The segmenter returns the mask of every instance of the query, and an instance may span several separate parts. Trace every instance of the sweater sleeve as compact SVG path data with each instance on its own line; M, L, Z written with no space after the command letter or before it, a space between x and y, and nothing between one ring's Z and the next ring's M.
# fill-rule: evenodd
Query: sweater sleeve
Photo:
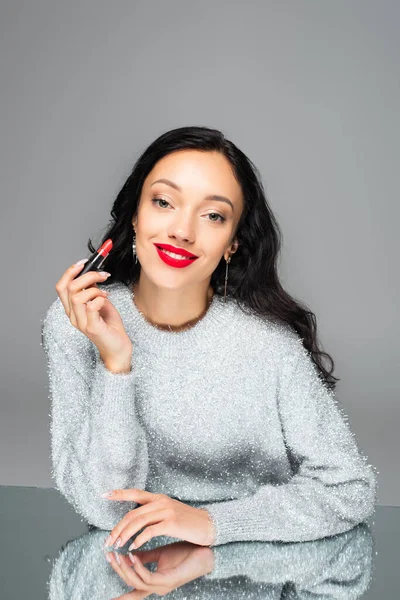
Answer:
M102 529L111 530L128 511L138 506L137 502L110 502L100 496L103 492L114 489L133 488L145 488L148 466L148 452L146 438L135 411L135 372L133 364L130 373L114 374L106 368L95 345L81 332L71 324L58 298L47 312L42 327L42 343L46 357L51 406L50 421L52 464L52 476L58 489L86 521Z
M277 397L277 407L286 450L292 470L286 483L261 485L254 494L244 498L205 504L199 507L208 511L215 527L216 537L212 546L234 541L271 541L296 542L313 540L341 533L368 519L376 509L377 479L373 468L359 452L354 436L341 409L337 403L333 393L320 378L313 361L298 337L290 350L281 360Z

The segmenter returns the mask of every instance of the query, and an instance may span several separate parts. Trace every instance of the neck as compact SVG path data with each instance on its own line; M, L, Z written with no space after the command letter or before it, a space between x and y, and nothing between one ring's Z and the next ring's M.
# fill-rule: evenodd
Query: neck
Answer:
M148 322L158 328L170 331L180 331L192 326L205 315L210 305L214 291L207 281L207 287L200 288L196 287L184 291L180 290L171 290L157 287L152 284L140 280L132 288L135 304Z

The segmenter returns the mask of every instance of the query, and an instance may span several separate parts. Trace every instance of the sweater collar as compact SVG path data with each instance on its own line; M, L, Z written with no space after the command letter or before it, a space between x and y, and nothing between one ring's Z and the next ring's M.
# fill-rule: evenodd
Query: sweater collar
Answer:
M124 325L133 342L148 350L149 352L164 353L168 355L175 355L179 349L192 348L200 349L206 347L213 338L220 336L221 330L225 328L233 299L228 298L225 304L223 297L214 293L207 311L199 321L189 328L179 332L160 329L148 322L135 304L132 291L127 285L117 282L116 286L118 293L118 301L122 315L127 316Z

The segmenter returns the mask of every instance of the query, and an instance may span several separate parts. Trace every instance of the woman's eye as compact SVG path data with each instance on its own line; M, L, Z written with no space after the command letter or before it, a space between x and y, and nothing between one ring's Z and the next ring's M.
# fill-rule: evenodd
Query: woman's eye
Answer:
M222 224L227 219L221 215L217 213L208 213L210 214L206 216L215 216L218 218L216 219L208 219L213 222L217 222L219 220ZM155 204L159 202L165 202L169 206L169 202L163 198L152 198L152 203ZM164 208L166 206L162 206L158 205L160 208Z
M226 220L224 216L217 214L219 213L210 213L208 216L214 215L219 218L221 223L222 223ZM214 219L210 219L213 221L214 221Z
M156 204L158 202L164 202L168 205L169 204L165 199L161 198L153 198L152 201L153 204Z

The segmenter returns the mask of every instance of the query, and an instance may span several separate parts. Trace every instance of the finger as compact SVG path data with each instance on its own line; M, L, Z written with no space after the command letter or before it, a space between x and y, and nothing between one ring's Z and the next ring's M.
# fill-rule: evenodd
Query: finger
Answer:
M116 527L112 532L113 539L120 540L118 547L122 547L132 537L139 531L144 528L148 529L150 525L154 525L163 521L170 516L169 509L154 509L136 514L136 509L135 509L129 513L130 518L124 521L125 517ZM128 549L131 550L133 543L137 549L137 537ZM152 535L146 539L150 539Z
M86 311L81 307L82 303L82 297L80 293L82 291L87 291L87 288L90 289L98 290L96 283L104 282L107 276L95 271L89 271L89 272L75 280L69 281L67 285L67 289L70 313L73 313L72 316L79 325L80 329L85 327L86 321Z
M141 600L148 597L150 593L146 592L143 592L138 590L136 591L130 591L112 599L113 600Z
M147 587L154 593L162 595L167 589L172 589L171 586L172 580L169 571L173 569L169 569L166 573L159 573L158 571L152 572L146 568L144 566L142 562L137 555L133 556L129 552L128 555L131 560L134 559L133 565L135 573L136 573ZM148 562L154 562L153 560Z
M120 553L114 552L116 553L109 553L110 564L115 571L125 583L128 587L132 587L140 592L147 592L146 594L138 596L141 598L147 597L149 594L148 586L144 583L140 576L136 573L133 565L130 559L126 556ZM117 557L119 559L118 563Z
M151 526L147 526L141 534L136 537L134 541L128 549L129 551L133 548L137 549L150 540L155 537L160 536L168 536L177 537L176 532L171 526L170 521L168 521L165 515L165 510L164 513L161 510L159 514L164 514L164 518L160 518L156 521ZM142 530L142 527L137 528Z
M96 304L93 306L87 304L91 301L93 301L99 297L103 298L107 298L107 292L96 287L90 287L88 289L73 295L69 296L71 311L69 317L72 324L83 332L86 332L89 309L90 308L96 309Z
M89 259L83 259L85 262L79 265L76 263L68 268L63 274L56 284L55 288L67 314L69 316L70 309L67 286L70 281L83 269L85 263Z
M161 553L162 547L157 547L152 549L136 551L132 550L127 554L133 557L139 556L140 560L143 565L154 562L158 563Z
M136 511L140 510L140 508L136 508L138 509L133 509L125 514L124 516L111 531L104 544L104 547L111 546L119 540L118 547L122 547L126 542L129 537L123 536L123 538L120 534L125 531L128 526L133 520L136 516Z
M131 560L128 556L120 555L121 561L119 567L121 575L125 582L128 582L128 584L138 590L143 591L150 591L150 583L146 583L142 578L135 570L135 566ZM151 575L153 574L144 567L142 568ZM145 575L148 582L151 578Z
M94 335L99 332L99 327L103 320L99 313L104 304L107 302L107 297L97 296L96 298L90 301L86 305L86 331L91 334Z
M76 292L80 290L85 289L91 286L95 286L97 283L105 281L110 275L110 273L103 271L91 270L82 275L76 274L69 280L67 287L69 287L72 292Z
M138 555L133 555L130 551L128 554L130 565L130 567L134 566L135 572L142 580L142 581L148 585L153 585L154 581L153 573L148 569L144 565ZM154 561L147 561L150 562L156 562Z
M128 586L132 586L132 585L126 574L122 569L123 559L123 555L115 552L107 552L107 559L114 570L126 584ZM118 557L118 561L117 558L115 558Z
M107 495L107 499L111 500L134 501L140 504L145 504L163 496L163 494L158 494L150 492L149 491L137 488L128 488L126 489L117 489L113 490Z
M100 495L108 500L129 501L137 502L140 504L144 503L145 496L140 493L145 492L147 498L151 498L153 502L160 499L161 495L138 489L117 489L107 493L102 494ZM151 502L148 501L144 506L138 507L128 512L111 531L106 543L111 546L116 541L120 534L131 522L133 517L135 518L140 515L153 511L154 507ZM125 535L123 545L130 537Z

